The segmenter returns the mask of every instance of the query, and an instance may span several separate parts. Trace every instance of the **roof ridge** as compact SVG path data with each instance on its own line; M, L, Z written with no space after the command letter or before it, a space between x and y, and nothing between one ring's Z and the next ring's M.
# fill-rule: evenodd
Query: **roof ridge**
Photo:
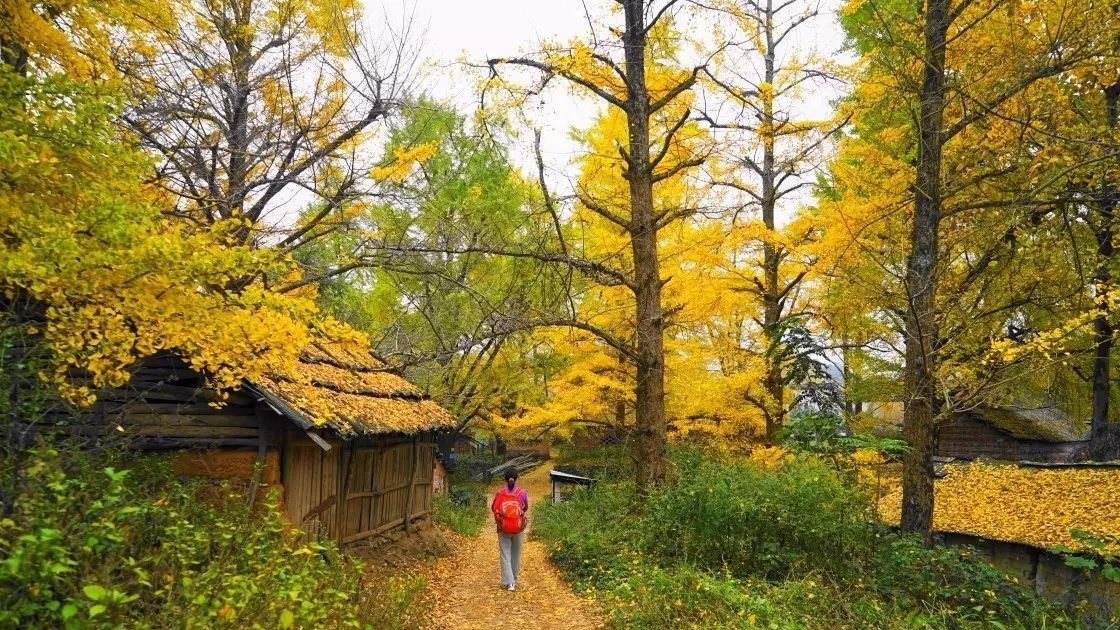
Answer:
M406 384L415 389L415 393L410 391L405 391L389 393L380 393L372 390L356 391L344 388L337 385L311 376L309 381L312 385L340 393L367 396L373 398L398 399L421 400L429 400L430 396L422 392L410 382L402 378ZM294 379L282 374L271 375L272 380L298 385L303 384L300 380Z

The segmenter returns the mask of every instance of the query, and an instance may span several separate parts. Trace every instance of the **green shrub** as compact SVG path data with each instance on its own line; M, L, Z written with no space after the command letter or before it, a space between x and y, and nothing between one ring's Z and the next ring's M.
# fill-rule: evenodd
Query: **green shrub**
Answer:
M749 463L725 464L704 461L694 455L679 460L677 483L651 499L642 522L646 547L666 557L677 556L701 566L724 567L737 576L774 579L817 570L836 576L849 576L861 570L859 550L869 547L868 500L858 491L842 483L834 469L812 458L799 458L773 471Z
M924 548L917 537L885 532L873 555L874 561L868 574L874 589L883 599L921 602L957 621L989 622L994 619L1015 627L1032 628L1039 618L1063 618L1063 611L1017 586L997 569L973 557L970 551L951 547Z
M333 545L305 541L282 522L275 501L251 514L243 494L176 479L165 460L142 459L125 471L113 460L41 448L28 454L27 484L0 523L0 628L342 628L385 627L387 620L400 619L418 592L415 583L394 584L387 595L361 585L361 566L342 557Z
M539 503L534 509L534 535L546 543L552 560L578 588L603 602L610 628L635 630L671 628L805 630L1073 630L1080 627L1071 613L1018 588L994 569L953 548L926 549L913 537L893 534L864 523L866 502L838 481L834 470L818 461L802 458L773 471L731 462L702 461L694 453L678 457L677 482L649 496L643 508L633 500L632 486L604 483L562 504Z
M631 564L639 560L638 538L632 520L633 497L632 488L625 484L600 484L593 488L576 492L567 502L553 504L550 500L538 501L532 508L533 536L549 543L551 559L582 587L625 576Z
M486 497L484 493L484 486L476 484L457 486L452 488L448 494L438 495L434 498L433 505L435 522L462 535L473 536L478 535L487 519L488 513Z
M559 447L556 462L556 468L565 472L594 478L600 481L620 481L629 478L632 473L632 463L633 455L632 448L623 444L606 445L583 449L569 443Z

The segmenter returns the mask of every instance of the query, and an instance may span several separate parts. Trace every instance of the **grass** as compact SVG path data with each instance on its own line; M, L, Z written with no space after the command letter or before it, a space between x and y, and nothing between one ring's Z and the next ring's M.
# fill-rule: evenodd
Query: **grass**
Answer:
M480 533L488 514L486 499L486 485L478 483L457 485L452 487L448 494L435 496L433 508L436 523L462 535L469 536L476 536Z

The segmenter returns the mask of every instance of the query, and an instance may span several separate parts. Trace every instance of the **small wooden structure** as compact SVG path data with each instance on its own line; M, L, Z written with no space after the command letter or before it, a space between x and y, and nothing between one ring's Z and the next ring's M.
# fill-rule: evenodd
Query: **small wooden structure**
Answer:
M204 386L201 376L176 357L164 354L144 361L135 367L127 388L99 392L98 403L72 426L73 432L92 437L118 436L140 449L208 449L214 456L245 449L256 452L257 471L252 473L252 490L255 494L262 465L278 460L278 478L283 491L283 509L290 522L314 536L325 536L345 544L409 525L432 510L435 431L454 425L450 415L406 380L387 371L386 366L357 344L318 342L307 347L294 367L242 385L217 405L220 395Z
M555 470L550 470L549 474L552 488L551 493L553 503L565 501L569 497L572 492L581 488L588 488L593 487L596 482L595 479Z
M1088 426L1078 423L1055 406L1031 407L980 408L961 414L951 421L939 426L937 432L937 456L963 459L986 459L1012 461L1073 462L1086 459L1088 451Z

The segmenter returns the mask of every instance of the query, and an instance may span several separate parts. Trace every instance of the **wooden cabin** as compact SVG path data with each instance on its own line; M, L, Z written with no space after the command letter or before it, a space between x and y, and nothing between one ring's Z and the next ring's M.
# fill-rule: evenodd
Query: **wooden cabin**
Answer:
M937 428L937 455L969 460L980 459L1058 463L1084 461L1088 453L1088 426L1077 422L1059 409L1053 406L1033 407L978 408L960 415Z
M406 380L386 370L386 366L358 344L316 342L305 349L291 373L274 373L255 382L246 382L223 398L204 386L201 376L176 357L164 354L144 361L133 369L133 376L127 388L99 391L97 404L72 427L79 435L126 441L127 445L146 450L188 450L175 464L183 471L214 477L250 477L253 494L260 483L280 482L284 512L291 523L314 535L349 543L410 525L432 511L435 432L453 425L450 415Z

